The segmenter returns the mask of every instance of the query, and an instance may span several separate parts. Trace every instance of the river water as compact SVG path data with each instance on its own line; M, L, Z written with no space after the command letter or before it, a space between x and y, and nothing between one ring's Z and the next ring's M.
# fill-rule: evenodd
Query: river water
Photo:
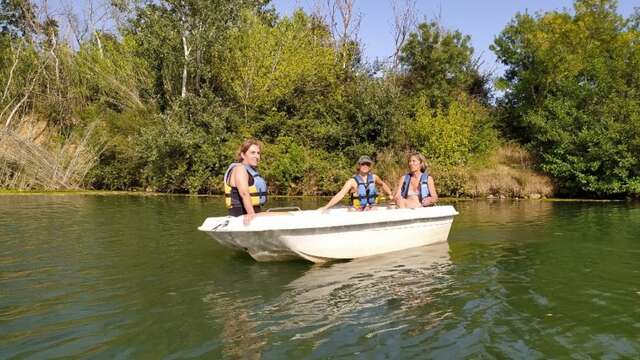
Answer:
M208 216L224 214L221 198L75 195L0 196L0 358L47 359L59 357L121 359L249 358L254 359L316 358L524 358L640 358L640 204L628 203L521 201L461 201L453 204L458 210L448 243L346 262L317 265L304 262L256 263L249 256L223 248L196 227ZM327 199L295 199L270 204L315 208Z

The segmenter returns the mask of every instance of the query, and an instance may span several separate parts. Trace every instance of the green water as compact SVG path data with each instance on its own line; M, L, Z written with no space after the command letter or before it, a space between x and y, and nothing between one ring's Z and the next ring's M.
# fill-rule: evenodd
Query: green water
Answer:
M640 358L640 204L518 201L454 203L461 214L455 218L448 244L412 249L398 253L318 266L303 262L257 263L246 255L227 250L196 229L205 217L224 214L220 198L106 196L0 196L0 358L45 359L60 357L116 359L253 358L274 359L297 358L542 358ZM274 203L312 208L320 205L314 199Z

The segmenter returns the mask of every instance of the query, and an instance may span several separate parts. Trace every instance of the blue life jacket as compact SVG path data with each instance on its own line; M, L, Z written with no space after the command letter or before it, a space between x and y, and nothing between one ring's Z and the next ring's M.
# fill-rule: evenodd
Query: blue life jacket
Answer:
M352 205L355 207L364 208L367 206L372 206L376 204L378 199L377 196L378 195L377 190L375 183L375 179L373 174L368 173L366 182L363 182L359 175L355 175L353 178L357 184L357 193L352 193L351 195Z
M249 175L249 190L253 207L254 206L261 206L265 204L267 200L267 186L266 182L257 171L257 170L248 165L244 165L245 168ZM224 177L225 204L227 208L240 207L244 207L238 191L236 187L230 187L229 182L231 172L235 167L243 164L239 163L232 163L227 170Z
M426 171L421 174L420 181L419 192L418 196L421 203L422 200L430 195L428 184L428 179L429 175ZM404 178L401 190L401 196L406 199L408 196L409 188L410 186L411 174L406 174Z

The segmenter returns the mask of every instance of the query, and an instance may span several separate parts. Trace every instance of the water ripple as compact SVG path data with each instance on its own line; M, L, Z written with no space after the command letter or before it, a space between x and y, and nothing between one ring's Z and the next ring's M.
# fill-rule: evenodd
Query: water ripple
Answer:
M634 203L468 202L456 204L461 214L455 220L449 243L347 262L318 265L300 263L259 264L245 255L226 250L195 230L204 217L225 212L218 198L99 196L0 197L0 344L0 358L194 358L404 358L639 358L640 301L640 243L636 239L640 229L640 211Z

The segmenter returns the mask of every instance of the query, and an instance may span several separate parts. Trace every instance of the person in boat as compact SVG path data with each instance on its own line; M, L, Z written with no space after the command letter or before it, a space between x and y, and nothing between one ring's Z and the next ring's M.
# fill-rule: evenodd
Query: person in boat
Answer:
M394 200L399 208L414 208L428 206L435 204L438 200L438 196L433 178L428 173L426 167L426 160L424 156L417 152L413 152L407 157L408 173L401 177L398 181L398 185L395 194Z
M370 157L365 155L360 157L357 163L357 173L345 183L341 190L324 206L319 210L327 210L342 200L346 194L351 194L351 204L356 211L371 210L379 201L378 190L379 186L391 200L392 194L390 187L378 176L371 172L373 162Z
M230 165L224 176L225 204L228 210L229 216L244 216L243 220L244 224L249 224L261 210L267 199L267 185L265 180L260 175L257 169L261 154L261 143L254 139L249 139L242 144L236 153L235 162Z

